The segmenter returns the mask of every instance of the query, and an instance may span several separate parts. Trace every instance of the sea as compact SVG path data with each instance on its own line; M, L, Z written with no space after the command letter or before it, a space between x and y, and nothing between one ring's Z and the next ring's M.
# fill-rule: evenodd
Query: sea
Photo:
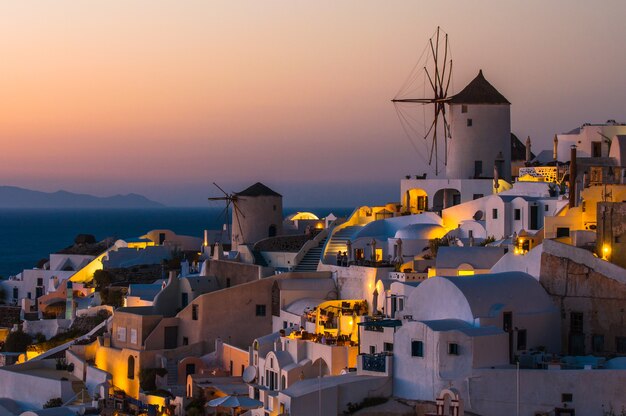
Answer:
M123 238L138 237L154 229L169 229L178 234L195 236L202 238L204 229L220 229L224 223L223 209L214 207L204 208L100 209L0 209L0 277L5 278L35 266L40 259L47 258L49 255L73 244L75 236L79 234L92 234L99 241L108 237ZM300 211L312 212L321 218L332 212L337 217L348 216L354 208L307 208L293 207L284 209L285 216Z

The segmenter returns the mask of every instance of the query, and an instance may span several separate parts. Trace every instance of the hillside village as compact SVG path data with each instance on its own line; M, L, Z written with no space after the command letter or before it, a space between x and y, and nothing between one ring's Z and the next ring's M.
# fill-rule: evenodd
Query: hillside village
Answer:
M78 236L73 247L50 255L47 261L0 282L5 305L1 306L0 414L46 415L104 414L197 415L205 414L298 415L619 415L626 406L626 124L611 120L601 124L585 124L566 133L554 134L552 149L534 151L531 138L521 141L512 134L510 102L481 73L448 102L451 135L459 145L450 148L444 176L410 175L400 180L398 200L382 206L359 206L346 218L298 212L283 218L283 196L260 182L222 199L233 207L231 225L224 230L198 230L198 236L179 235L169 230L150 230L134 239L98 242L88 236Z

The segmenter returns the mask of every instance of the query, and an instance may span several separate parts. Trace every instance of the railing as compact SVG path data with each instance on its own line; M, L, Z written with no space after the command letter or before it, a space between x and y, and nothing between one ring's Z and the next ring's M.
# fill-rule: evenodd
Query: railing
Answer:
M323 239L329 236L329 229L327 228L318 233L314 238L306 242L294 258L293 263L295 268L309 251L310 250L318 246Z
M386 360L387 354L362 354L362 369L366 371L380 372L382 373L386 372Z

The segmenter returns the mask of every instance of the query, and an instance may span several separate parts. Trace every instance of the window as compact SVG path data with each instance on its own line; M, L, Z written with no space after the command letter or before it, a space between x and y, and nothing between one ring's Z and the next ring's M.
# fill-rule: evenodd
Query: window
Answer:
M545 205L544 208L545 212L548 212L549 210L549 205Z
M527 338L527 330L523 329L524 330L518 330L517 337L517 350L526 350Z
M197 304L193 304L192 307L192 320L198 320L198 306Z
M283 374L281 377L281 387L282 389L286 389L287 387L286 378Z
M494 208L493 210L492 208L492 217L493 219L497 219L498 217L498 209Z
M569 237L570 233L570 231L569 227L557 227L556 233L556 237L558 238L563 237Z
M510 332L512 329L512 312L504 312L503 315L503 331L506 332Z
M592 352L595 353L603 353L604 351L604 335L600 335L596 334L592 336Z
M385 342L383 345L383 350L386 352L393 352L393 343L391 343Z
M470 127L473 125L473 122L471 118L468 118L467 121L467 126Z
M137 331L135 328L131 328L130 333L130 342L133 344L137 344Z
M423 341L413 340L411 342L411 356L416 357L423 357Z
M573 333L578 334L582 334L583 332L583 313L579 312L571 312L570 315L570 332Z
M459 355L459 345L456 343L449 343L448 346L448 354L451 355Z
M475 178L481 177L483 172L482 161L483 160L475 160L474 175Z
M514 212L514 218L517 222L518 221L521 219L521 209L515 209Z
M31 299L32 294L30 293L32 292L28 292L27 294L27 298L30 299Z
M464 104L461 107L461 113L467 113L468 111L468 106Z
M183 346L184 344L184 346L189 344L189 342L188 337L183 337L182 344Z
M266 316L266 305L262 304L264 305L256 305L256 316Z
M42 286L43 284L43 278L37 278L37 286Z
M484 197L484 194L473 194L473 200L474 200Z
M573 394L571 393L562 393L561 402L565 403L569 402L573 402Z
M626 337L616 337L616 352L622 354L626 353Z
M231 278L226 278L226 286L227 288L231 287Z
M376 352L376 347L375 345L371 345L369 348L370 352L370 354L375 354Z
M118 327L117 330L117 340L121 342L125 342L126 340L126 328L124 327Z
M19 292L17 287L14 287L13 290L13 299L18 299L18 296Z

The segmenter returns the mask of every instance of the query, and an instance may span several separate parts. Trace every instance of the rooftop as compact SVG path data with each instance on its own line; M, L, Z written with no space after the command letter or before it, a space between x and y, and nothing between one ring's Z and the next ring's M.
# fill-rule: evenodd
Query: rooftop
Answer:
M478 75L460 92L452 97L449 102L451 104L510 104L510 102L491 84L485 79L481 69Z
M260 197L258 196L269 196L282 197L282 196L265 185L259 182L258 182L253 185L240 192L236 193L237 196Z

